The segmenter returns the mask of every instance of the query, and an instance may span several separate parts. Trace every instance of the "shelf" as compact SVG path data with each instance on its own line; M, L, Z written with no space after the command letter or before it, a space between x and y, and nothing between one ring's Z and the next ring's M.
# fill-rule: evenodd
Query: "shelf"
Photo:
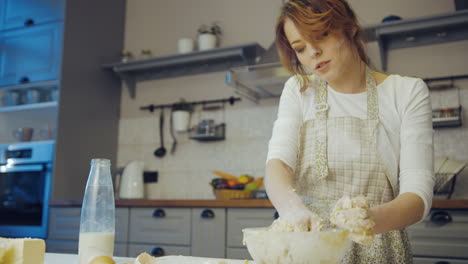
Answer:
M0 87L0 91L11 90L18 90L34 88L41 88L54 87L58 87L59 85L59 81L57 80L53 80L51 81L37 82L21 84L18 84L10 86L4 86Z
M468 39L468 10L462 10L450 13L411 19L405 19L397 21L388 22L375 25L364 26L365 34L368 41L378 41L383 71L387 71L387 54L389 50L437 44Z
M0 107L0 113L3 112L15 112L19 111L36 110L41 109L52 108L57 107L58 103L56 102L43 102L45 103L28 104L18 105L14 106Z
M443 109L434 109L433 112L433 116L436 114L439 115L444 112L450 113L451 116L437 117L433 117L433 124L433 128L454 127L458 127L462 126L462 106L459 106L459 107Z
M136 83L140 81L151 80L204 73L222 71L235 67L255 64L256 60L265 50L259 45L255 43L250 44L212 49L212 50L199 51L183 54L179 54L132 61L124 63L123 62L102 65L103 68L110 69L119 75L126 84L129 90L131 98L135 98L135 89Z

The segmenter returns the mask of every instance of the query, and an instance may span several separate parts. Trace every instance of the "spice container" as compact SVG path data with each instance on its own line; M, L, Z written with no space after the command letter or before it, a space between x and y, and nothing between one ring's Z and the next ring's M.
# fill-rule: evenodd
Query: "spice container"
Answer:
M133 59L133 55L130 51L126 50L123 50L121 53L121 62L125 63L128 62Z
M152 53L151 50L147 49L142 49L140 54L140 58L143 59L148 59L152 57Z

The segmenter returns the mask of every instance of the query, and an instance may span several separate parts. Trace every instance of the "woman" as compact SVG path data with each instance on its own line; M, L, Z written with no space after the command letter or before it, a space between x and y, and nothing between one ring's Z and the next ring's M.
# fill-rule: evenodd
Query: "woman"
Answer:
M281 98L278 112L269 146L265 184L269 197L282 219L295 226L297 230L312 229L317 225L317 215L327 221L332 208L341 197L364 195L370 206L366 217L374 220L373 232L377 234L371 245L365 246L354 243L343 263L412 263L412 256L407 234L404 228L424 219L431 207L434 179L433 168L432 113L428 88L421 79L379 73L370 69L362 38L362 32L353 11L345 0L293 0L284 4L276 28L276 42L283 65L295 75L286 82ZM331 224L325 220L325 226Z

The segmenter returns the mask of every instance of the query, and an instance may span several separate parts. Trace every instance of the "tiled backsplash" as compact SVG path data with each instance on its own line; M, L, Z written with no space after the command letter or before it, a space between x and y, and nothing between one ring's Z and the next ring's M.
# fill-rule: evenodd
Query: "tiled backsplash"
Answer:
M226 140L222 141L204 142L189 139L187 133L176 133L177 143L175 154L169 154L172 143L168 129L169 112L166 112L165 135L165 147L169 152L164 157L158 158L153 155L154 150L159 147L159 131L157 119L158 113L153 117L121 119L119 135L120 140L118 160L118 165L123 166L131 160L141 160L145 162L145 170L159 170L159 183L147 184L146 194L148 199L209 199L214 198L212 191L208 183L215 175L210 171L219 170L238 175L245 173L260 177L264 177L264 172L268 141L271 134L271 128L276 116L277 106L244 107L235 105L226 107L225 117L226 127ZM198 112L194 112L191 124L196 124Z

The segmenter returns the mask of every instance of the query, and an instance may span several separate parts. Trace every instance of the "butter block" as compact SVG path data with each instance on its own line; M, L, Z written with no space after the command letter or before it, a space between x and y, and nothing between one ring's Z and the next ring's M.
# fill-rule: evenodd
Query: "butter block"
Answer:
M0 248L4 249L3 254L3 259L0 259L0 264L44 264L45 244L44 240L40 239L24 238L10 239L4 238L0 238Z

